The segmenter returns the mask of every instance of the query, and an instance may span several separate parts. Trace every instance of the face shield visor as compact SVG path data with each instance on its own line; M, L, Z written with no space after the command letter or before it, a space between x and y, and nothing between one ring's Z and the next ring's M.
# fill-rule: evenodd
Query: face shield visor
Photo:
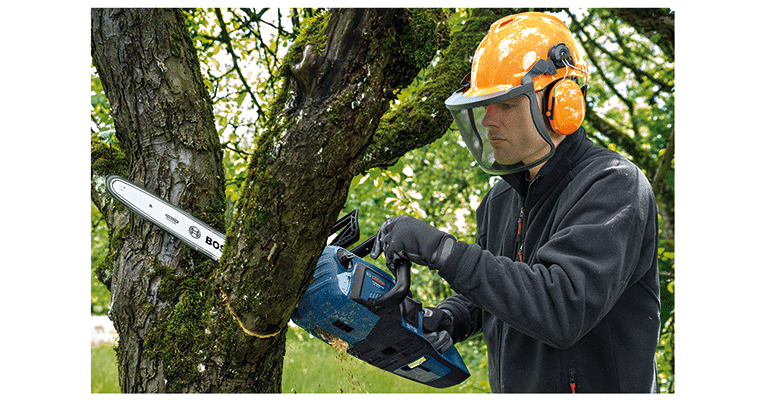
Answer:
M551 71L546 65L536 64L522 80L522 84L505 90L478 96L464 96L465 87L453 93L445 102L452 115L466 145L481 168L488 173L494 175L502 175L516 173L529 169L543 163L552 157L555 151L555 146L550 137L549 130L544 121L543 116L537 101L532 77ZM528 164L521 162L513 164L504 164L497 161L490 140L487 127L482 124L488 105L508 100L521 95L525 95L529 103L531 117L536 129L542 138L550 147L549 152L542 157Z

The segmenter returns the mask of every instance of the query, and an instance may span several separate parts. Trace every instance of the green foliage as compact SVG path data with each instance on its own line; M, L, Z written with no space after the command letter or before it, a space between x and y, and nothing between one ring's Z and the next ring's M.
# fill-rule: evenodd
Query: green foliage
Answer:
M429 145L407 153L393 166L385 170L375 169L365 175L354 178L344 213L356 208L360 210L360 224L363 238L373 235L386 219L395 215L408 214L421 219L440 229L451 233L461 240L475 242L475 210L484 194L491 186L492 179L477 167L472 166L472 156L463 146L458 134L448 131L442 138ZM434 306L452 293L449 286L437 275L418 265L413 265L412 291L425 306Z
M98 272L97 266L101 265L109 251L109 237L107 234L107 224L105 224L101 214L92 203L91 205L91 272ZM110 306L110 291L95 275L91 275L91 315L106 315Z
M106 225L103 220L101 215L95 206L91 203L91 271L95 273L100 270L97 268L102 264L109 252L109 239ZM91 315L105 315L108 313L110 298L109 289L104 285L102 281L98 280L95 274L91 274Z
M110 105L103 91L101 81L98 76L95 75L95 70L92 64L91 69L91 122L96 125L98 129L102 129L107 125L112 123L112 120L109 114Z
M658 368L658 382L661 393L675 393L675 365L674 344L675 334L674 329L675 323L674 318L676 317L672 315L666 322L663 322L662 332L657 351L656 357ZM670 290L673 295L673 285Z
M116 174L125 175L128 165L128 161L119 146L112 119L109 115L109 103L106 98L102 88L101 82L94 72L92 67L91 80L91 119L92 123L91 140L91 166L93 171L98 175Z
M126 174L128 163L127 159L120 148L114 129L113 121L109 114L110 105L104 93L100 79L95 73L95 69L91 65L91 164L93 171L96 175L117 174ZM92 201L91 211L91 313L102 315L108 312L110 300L109 291L110 275L114 251L120 235L114 235L113 242L111 247L108 229L103 217Z
M654 171L652 160L656 159L664 148L674 127L674 61L663 52L653 39L646 37L635 28L627 24L612 11L603 9L588 9L583 17L570 14L572 30L585 50L591 74L588 89L588 104L607 121L630 137L629 141L619 141L603 132L591 120L585 124L587 131L600 143L629 156L652 178Z

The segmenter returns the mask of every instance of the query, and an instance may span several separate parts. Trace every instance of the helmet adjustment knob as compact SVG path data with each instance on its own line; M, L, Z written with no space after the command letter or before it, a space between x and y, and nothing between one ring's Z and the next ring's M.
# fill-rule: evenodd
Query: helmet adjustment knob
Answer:
M566 60L571 60L571 54L569 48L563 43L558 43L550 48L548 54L549 60L553 61L557 68L561 68L567 65L563 62Z

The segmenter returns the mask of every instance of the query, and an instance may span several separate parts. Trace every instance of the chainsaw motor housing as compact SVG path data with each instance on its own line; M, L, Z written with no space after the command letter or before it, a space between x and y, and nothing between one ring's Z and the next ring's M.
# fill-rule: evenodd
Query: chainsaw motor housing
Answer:
M469 377L469 373L455 346L441 354L423 335L422 320L422 304L409 296L410 268L411 264L407 261L397 261L396 278L355 254L341 247L329 245L325 247L314 271L314 280L299 302L292 316L293 322L324 342L374 366L414 381L434 387L443 388L458 384Z

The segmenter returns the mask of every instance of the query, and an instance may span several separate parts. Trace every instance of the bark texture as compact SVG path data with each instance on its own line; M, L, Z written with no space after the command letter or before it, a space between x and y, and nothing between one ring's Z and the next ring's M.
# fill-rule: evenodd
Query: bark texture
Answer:
M220 230L224 229L224 194L222 156L214 123L211 102L201 77L197 58L180 12L161 9L92 9L92 57L110 103L119 147L111 147L114 156L123 158L122 167L93 166L92 198L106 217L110 230L113 254L103 279L110 285L111 303L110 315L120 336L118 349L120 385L124 392L206 391L219 384L217 370L228 362L201 349L213 345L210 325L222 317L215 307L216 296L209 284L215 264L188 250L182 243L113 202L104 192L103 178L107 172L120 173ZM91 157L94 163L104 159Z

